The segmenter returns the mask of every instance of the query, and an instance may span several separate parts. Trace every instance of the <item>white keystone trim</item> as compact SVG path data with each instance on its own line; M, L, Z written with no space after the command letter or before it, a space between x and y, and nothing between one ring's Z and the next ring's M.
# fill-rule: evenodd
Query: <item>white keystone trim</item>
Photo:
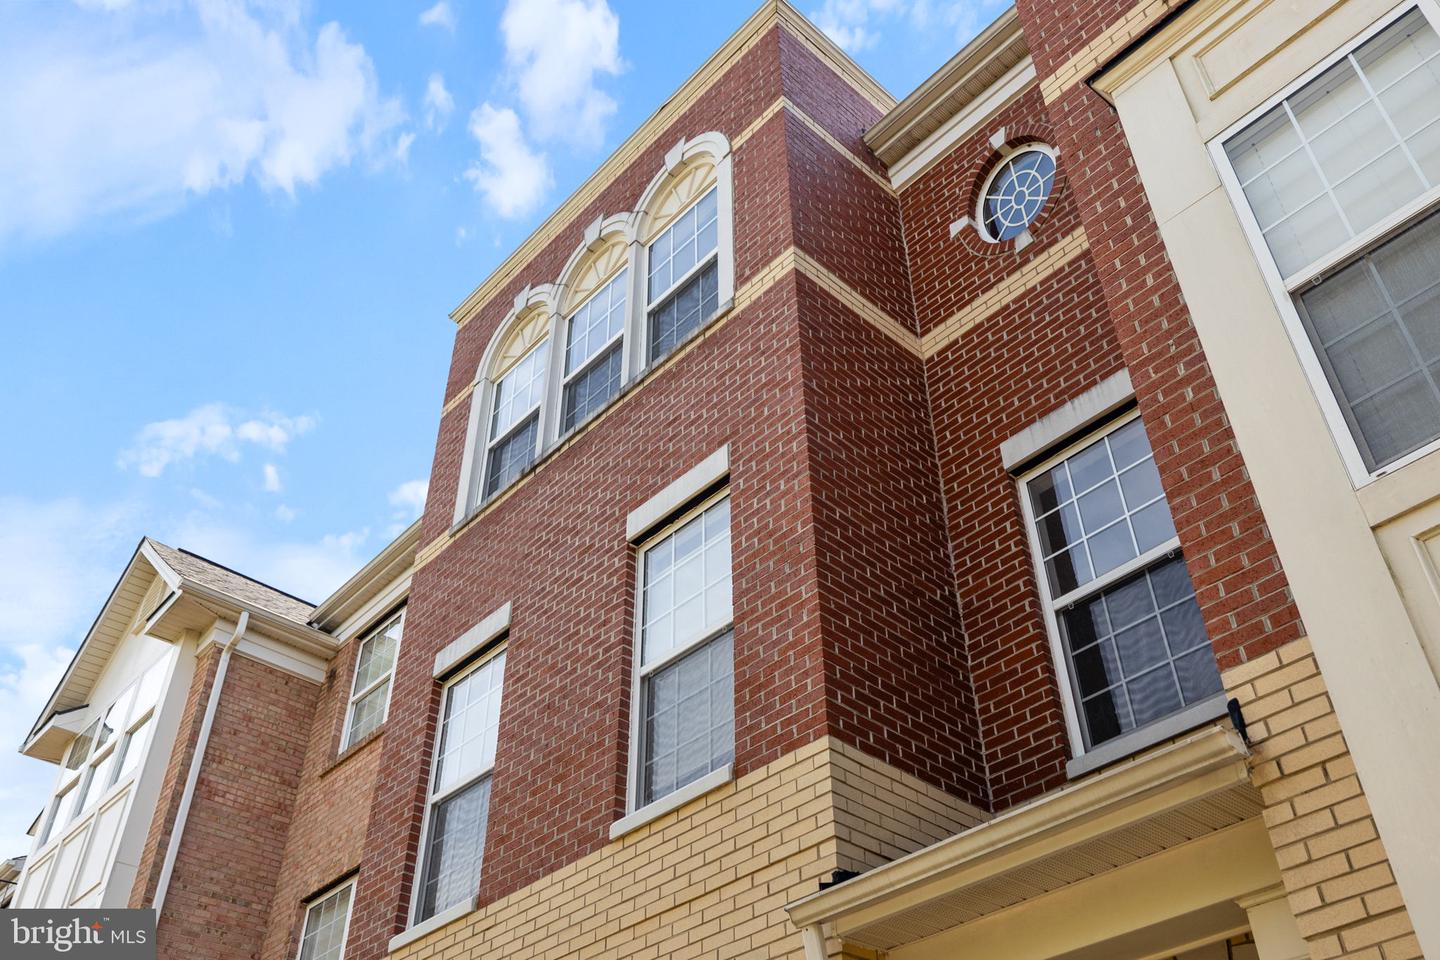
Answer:
M609 839L614 840L684 805L733 779L733 765L728 763L616 821L610 826Z
M626 521L626 538L633 543L675 513L686 504L726 477L730 470L727 444L708 456L629 514Z
M1068 438L1082 431L1132 400L1134 392L1128 370L1123 369L1000 443L1001 460L1005 470L1012 471Z
M448 673L510 627L511 603L508 601L436 653L432 676L437 679Z

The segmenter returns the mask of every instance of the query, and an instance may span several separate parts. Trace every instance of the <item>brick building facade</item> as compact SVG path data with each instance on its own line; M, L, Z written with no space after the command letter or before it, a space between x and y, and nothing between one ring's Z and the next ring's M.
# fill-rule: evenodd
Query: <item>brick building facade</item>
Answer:
M1425 84L1437 16L1428 1L1339 3L1320 13L1260 0L1020 2L898 104L786 3L767 2L461 305L424 517L317 608L147 540L25 747L63 768L19 891L19 903L156 906L162 956L305 958L880 956L919 960L995 949L1031 957L1105 955L1410 960L1435 944L1436 828L1406 821L1402 799L1437 781L1432 623L1393 557L1427 558L1433 437L1361 477L1344 478L1332 424L1276 404L1252 364L1304 377L1296 353L1249 346L1213 293L1245 275L1182 228L1208 176L1224 201L1212 145L1327 59L1375 35L1396 83ZM154 663L169 671L150 723L139 771L103 774L110 698ZM1358 231L1333 268L1406 230L1435 201L1426 182L1371 234ZM1317 465L1314 487L1297 494L1276 461L1278 449ZM1374 609L1369 654L1344 644L1344 616ZM1240 303L1257 325L1290 308L1285 292ZM1332 558L1300 519L1310 522L1355 547ZM1384 659L1405 700L1356 669ZM82 884L103 835L110 881ZM1235 227L1246 271L1270 270ZM1406 324L1440 327L1421 297Z

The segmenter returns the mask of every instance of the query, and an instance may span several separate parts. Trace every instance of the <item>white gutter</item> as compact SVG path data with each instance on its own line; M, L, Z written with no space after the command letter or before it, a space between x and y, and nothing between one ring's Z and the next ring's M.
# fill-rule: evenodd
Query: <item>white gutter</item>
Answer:
M247 631L249 623L249 611L242 611L233 634L224 644L187 776L176 818L170 835L162 868L152 905L158 922L178 854L179 847L195 792L201 767L208 743L232 652Z

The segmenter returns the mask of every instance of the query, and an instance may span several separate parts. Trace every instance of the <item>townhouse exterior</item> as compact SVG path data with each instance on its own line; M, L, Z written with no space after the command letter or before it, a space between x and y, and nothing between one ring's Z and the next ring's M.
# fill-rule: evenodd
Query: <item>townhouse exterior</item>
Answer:
M1431 1L1021 0L899 103L787 4L768 1L461 305L424 517L318 607L151 539L143 541L23 748L59 768L16 894L18 905L154 906L162 956L234 958L884 957L907 960L963 956L1411 960L1440 950L1440 822L1424 811L1440 780L1440 575L1436 571L1440 502L1440 226L1440 9Z

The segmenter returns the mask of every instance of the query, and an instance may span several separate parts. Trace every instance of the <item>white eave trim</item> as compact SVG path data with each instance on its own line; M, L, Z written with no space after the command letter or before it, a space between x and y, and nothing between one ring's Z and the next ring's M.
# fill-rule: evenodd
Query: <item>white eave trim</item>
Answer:
M1001 873L1023 861L1145 819L1185 801L1187 797L1217 792L1249 783L1248 750L1234 731L1218 724L1130 762L1112 768L1006 812L985 823L834 887L794 902L786 907L793 923L801 928L846 917L878 915L913 892L918 900L944 894L946 886L963 887Z

